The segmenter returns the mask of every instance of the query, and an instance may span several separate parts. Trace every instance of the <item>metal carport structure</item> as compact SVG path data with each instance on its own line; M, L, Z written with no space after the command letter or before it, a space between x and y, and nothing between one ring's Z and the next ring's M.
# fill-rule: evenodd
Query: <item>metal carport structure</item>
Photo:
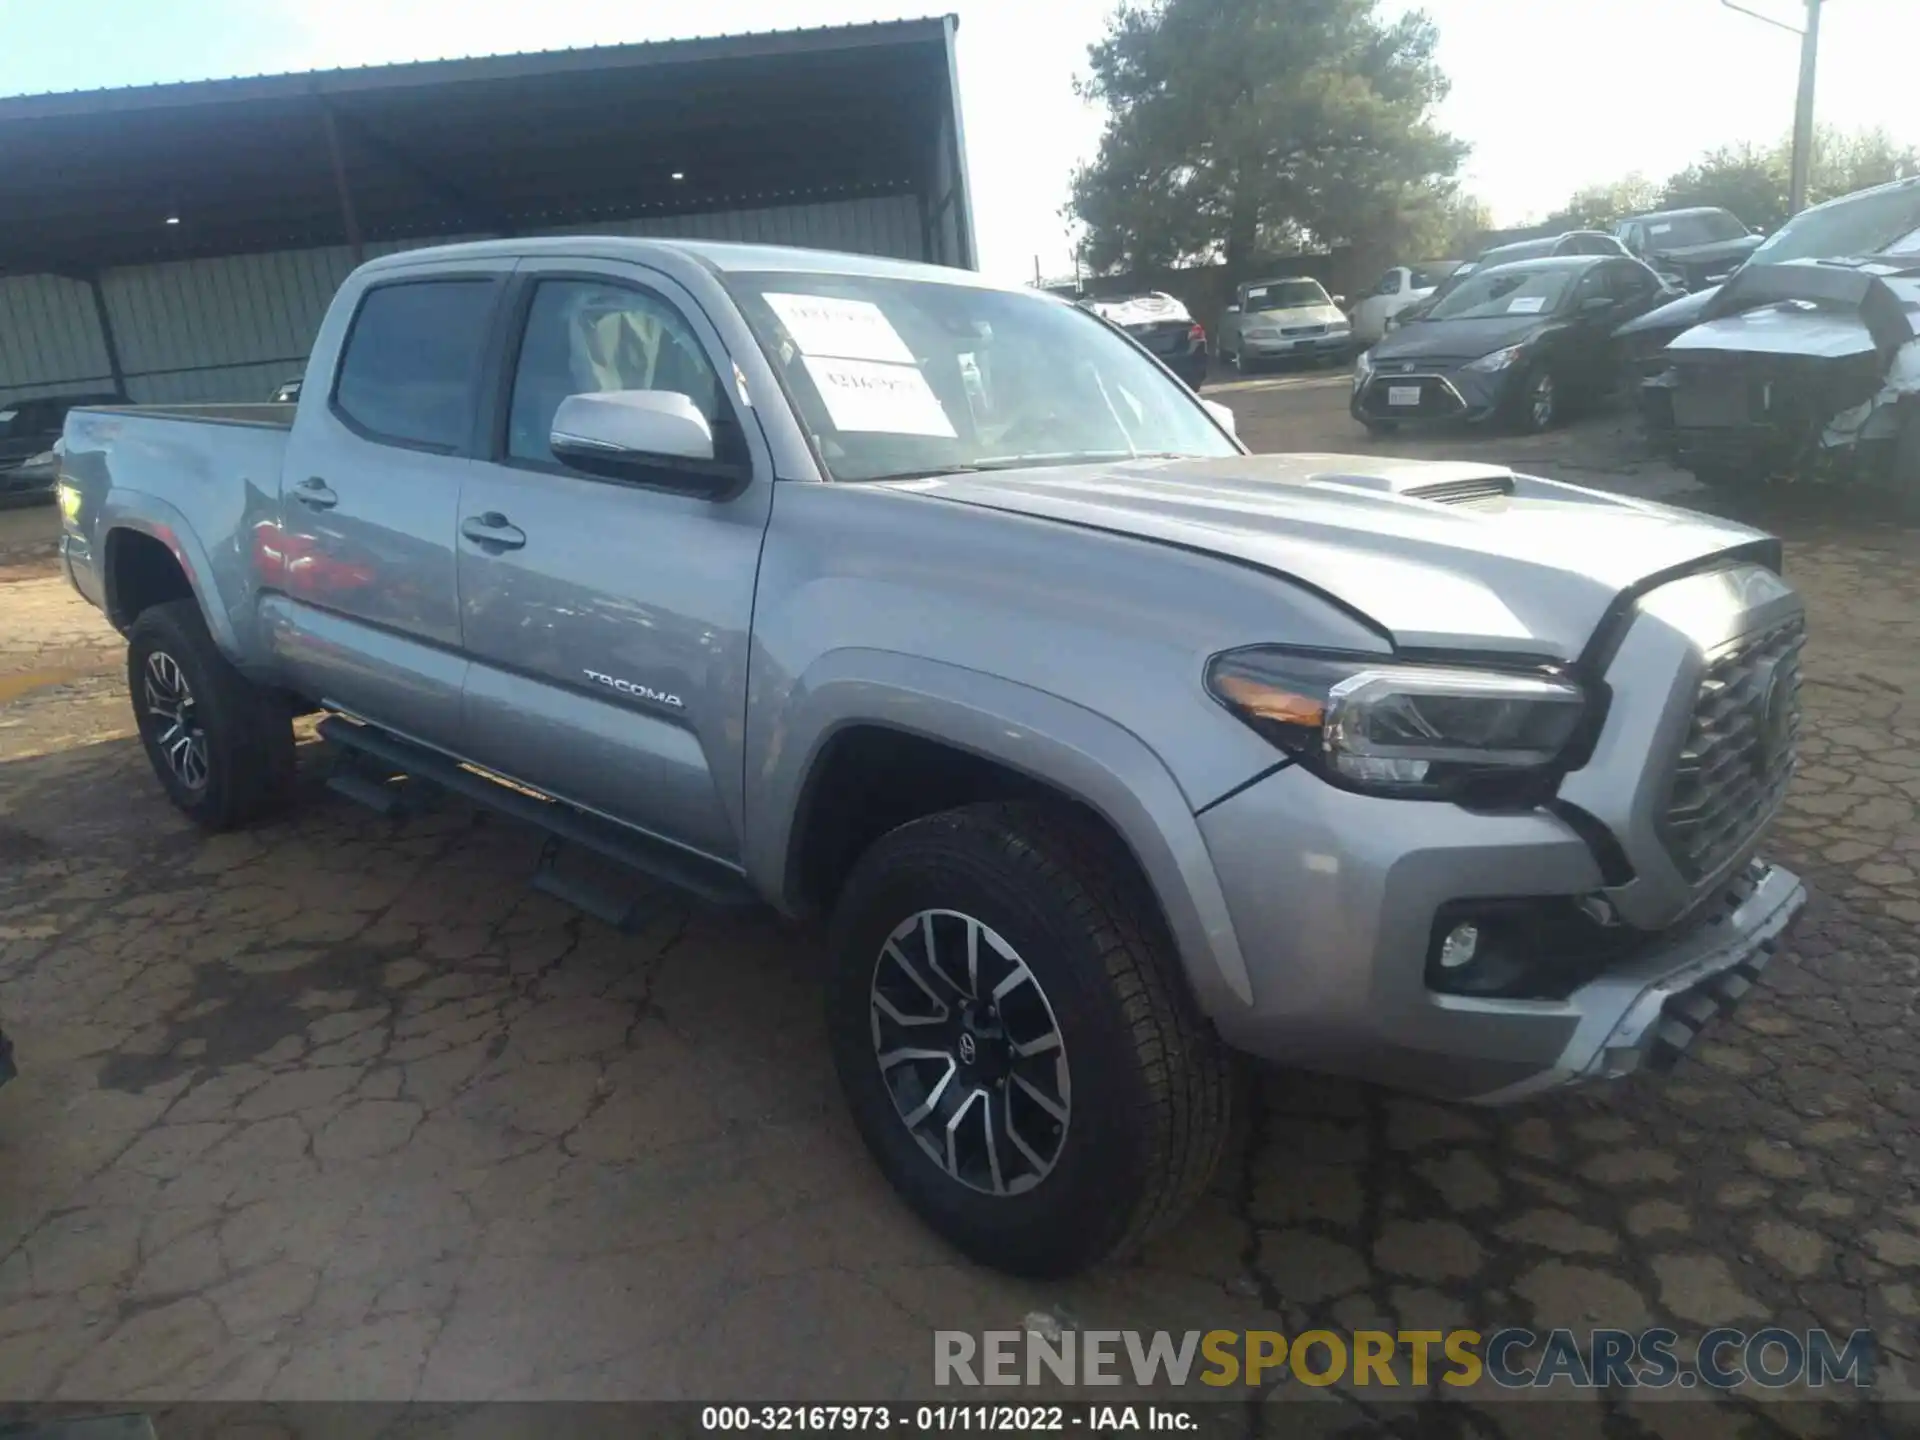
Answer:
M137 401L256 399L299 368L332 290L360 258L449 239L576 231L669 234L850 249L972 268L975 251L955 69L955 17L0 99L0 399L117 387Z

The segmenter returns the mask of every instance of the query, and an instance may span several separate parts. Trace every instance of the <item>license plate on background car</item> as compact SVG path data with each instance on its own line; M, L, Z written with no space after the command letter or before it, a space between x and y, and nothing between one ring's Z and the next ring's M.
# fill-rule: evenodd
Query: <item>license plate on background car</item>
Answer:
M1421 387L1415 386L1389 386L1388 391L1388 402L1390 406L1404 406L1417 407L1421 401Z

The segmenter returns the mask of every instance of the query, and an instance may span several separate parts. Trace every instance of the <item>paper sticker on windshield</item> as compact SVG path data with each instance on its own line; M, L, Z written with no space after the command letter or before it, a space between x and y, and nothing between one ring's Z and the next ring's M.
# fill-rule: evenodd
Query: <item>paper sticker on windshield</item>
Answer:
M769 293L765 297L804 355L910 364L915 358L884 313L872 302L827 296Z
M836 429L845 432L867 432L957 438L951 422L918 367L808 355L803 360Z
M1543 311L1547 297L1537 296L1520 296L1510 300L1507 307L1507 312L1517 314L1536 314Z

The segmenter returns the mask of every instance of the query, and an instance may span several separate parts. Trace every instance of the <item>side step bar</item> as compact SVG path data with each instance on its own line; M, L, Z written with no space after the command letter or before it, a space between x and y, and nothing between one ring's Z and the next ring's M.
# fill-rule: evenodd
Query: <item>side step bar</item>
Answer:
M526 824L549 835L533 885L616 926L631 920L632 910L552 870L558 843L575 845L614 863L724 907L753 907L762 902L738 872L562 802L511 786L372 727L329 715L315 727L320 737L332 745ZM365 776L343 772L328 782L331 788L390 817L405 808L399 795L391 788Z

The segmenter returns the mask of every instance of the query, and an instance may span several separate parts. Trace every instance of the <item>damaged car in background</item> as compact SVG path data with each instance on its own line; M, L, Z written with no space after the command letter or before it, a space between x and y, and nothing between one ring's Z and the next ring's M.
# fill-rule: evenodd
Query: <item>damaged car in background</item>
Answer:
M1617 224L1614 235L1634 254L1669 283L1691 292L1726 282L1763 241L1730 211L1715 207L1696 207L1632 217Z
M1758 482L1783 476L1863 479L1875 483L1901 482L1911 495L1920 463L1901 443L1902 424L1911 413L1912 317L1920 255L1920 178L1861 191L1804 211L1763 242L1726 284L1693 293L1630 322L1616 332L1629 386L1635 388L1651 442L1712 485Z
M1920 342L1913 319L1920 310L1920 251L1911 255L1849 260L1798 261L1746 270L1721 289L1702 320L1666 347L1667 369L1648 386L1665 391L1673 420L1667 443L1676 459L1705 483L1721 486L1787 478L1845 479L1893 488L1915 515L1920 515Z
M1079 302L1087 309L1129 334L1193 389L1198 389L1208 374L1209 352L1206 332L1177 298L1162 292L1149 292L1139 295L1113 299L1090 299Z

